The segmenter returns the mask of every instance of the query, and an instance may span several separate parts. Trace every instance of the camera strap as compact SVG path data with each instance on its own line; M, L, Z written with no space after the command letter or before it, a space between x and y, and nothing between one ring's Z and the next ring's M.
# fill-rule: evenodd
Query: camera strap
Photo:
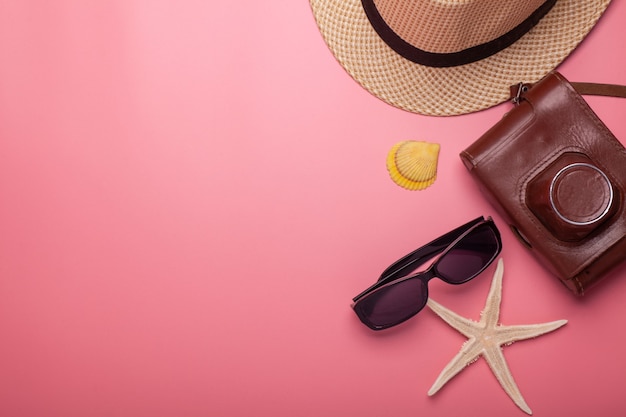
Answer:
M626 86L623 85L609 84L591 83L575 82L570 83L579 94L584 95L589 95L606 96L626 98Z

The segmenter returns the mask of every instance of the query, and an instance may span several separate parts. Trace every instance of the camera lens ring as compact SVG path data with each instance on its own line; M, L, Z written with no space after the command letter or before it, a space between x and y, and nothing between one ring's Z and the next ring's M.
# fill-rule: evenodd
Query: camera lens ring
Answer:
M549 196L550 204L555 213L560 219L569 224L576 226L585 226L593 224L600 220L608 214L612 205L614 197L614 191L611 182L605 173L597 167L588 163L577 162L568 165L560 169L552 179L549 190ZM560 212L555 201L554 193L556 188L556 183L558 179L568 171L576 168L589 168L597 172L607 184L609 193L608 200L604 209L598 216L588 221L576 221L569 218Z

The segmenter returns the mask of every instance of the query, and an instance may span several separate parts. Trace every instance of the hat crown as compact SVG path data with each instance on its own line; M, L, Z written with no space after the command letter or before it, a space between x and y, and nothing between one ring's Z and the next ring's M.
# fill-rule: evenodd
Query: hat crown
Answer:
M388 27L403 40L414 47L424 51L436 53L453 53L487 43L507 34L523 22L545 3L545 0L530 0L526 1L510 0L373 0L376 9Z

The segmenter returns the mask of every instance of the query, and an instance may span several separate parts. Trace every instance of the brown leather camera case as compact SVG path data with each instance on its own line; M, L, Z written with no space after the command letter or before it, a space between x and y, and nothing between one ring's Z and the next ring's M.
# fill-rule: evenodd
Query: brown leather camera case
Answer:
M486 196L506 220L517 237L547 269L554 274L574 293L580 295L626 258L626 217L624 201L626 191L626 150L591 109L574 87L558 73L553 72L535 85L519 85L517 105L486 133L459 155Z

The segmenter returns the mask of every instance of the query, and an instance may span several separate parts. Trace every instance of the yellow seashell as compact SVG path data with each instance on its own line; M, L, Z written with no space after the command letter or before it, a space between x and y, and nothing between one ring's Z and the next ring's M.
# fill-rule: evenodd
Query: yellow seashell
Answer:
M395 144L390 150L387 157L387 168L392 180L401 187L411 190L422 190L430 186L435 182L437 174L437 167L440 145L436 143L432 143L421 141L405 141Z

